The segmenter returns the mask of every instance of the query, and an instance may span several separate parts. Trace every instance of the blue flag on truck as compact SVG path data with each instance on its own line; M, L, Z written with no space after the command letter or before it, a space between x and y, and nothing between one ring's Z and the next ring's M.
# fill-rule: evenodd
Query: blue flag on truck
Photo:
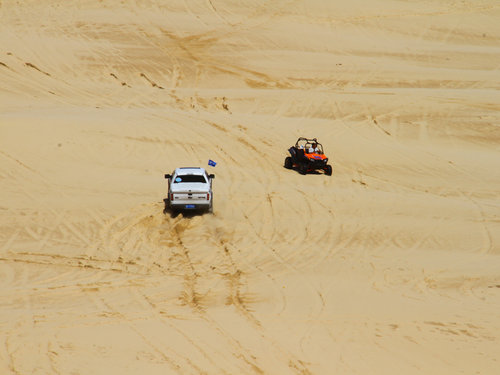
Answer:
M212 160L209 159L208 161L208 165L214 167L216 166L216 162Z

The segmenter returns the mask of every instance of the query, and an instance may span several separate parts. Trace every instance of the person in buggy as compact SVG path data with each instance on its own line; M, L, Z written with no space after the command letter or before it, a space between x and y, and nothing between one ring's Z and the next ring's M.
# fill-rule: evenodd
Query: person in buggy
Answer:
M316 142L315 142L311 144L307 151L307 153L311 154L316 153L320 153L320 151Z

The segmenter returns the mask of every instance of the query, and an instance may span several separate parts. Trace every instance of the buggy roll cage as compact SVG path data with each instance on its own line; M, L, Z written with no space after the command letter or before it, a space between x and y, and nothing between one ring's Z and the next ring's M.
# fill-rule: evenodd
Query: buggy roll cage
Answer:
M319 153L323 154L323 148L322 144L318 142L316 138L311 139L303 137L299 137L294 147L298 149L301 148L307 150L310 146L311 148L313 143L316 143L318 148L319 148Z

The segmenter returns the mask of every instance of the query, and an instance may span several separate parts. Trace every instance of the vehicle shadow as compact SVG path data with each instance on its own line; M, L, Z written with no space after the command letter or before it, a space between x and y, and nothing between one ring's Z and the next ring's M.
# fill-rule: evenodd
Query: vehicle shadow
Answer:
M313 171L308 171L307 173L303 174L304 176L307 175L324 175L326 174L322 171L315 170ZM299 170L295 168L293 169L297 174L301 174Z

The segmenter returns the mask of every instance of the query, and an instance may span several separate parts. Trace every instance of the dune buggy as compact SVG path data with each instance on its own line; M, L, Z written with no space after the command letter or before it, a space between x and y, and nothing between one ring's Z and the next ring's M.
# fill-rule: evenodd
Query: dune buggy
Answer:
M299 173L304 175L310 172L321 170L328 176L332 176L332 167L328 163L328 159L324 153L322 144L318 142L316 138L310 139L302 137L299 137L295 145L288 149L290 156L285 157L284 167L288 169L296 169Z

